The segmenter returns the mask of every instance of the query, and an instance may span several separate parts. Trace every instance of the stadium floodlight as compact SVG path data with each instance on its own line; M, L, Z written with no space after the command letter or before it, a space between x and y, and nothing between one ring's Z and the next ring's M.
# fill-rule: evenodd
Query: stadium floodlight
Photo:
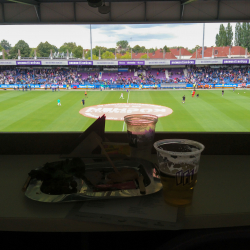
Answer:
M102 0L86 0L88 1L88 5L95 8L102 6Z
M33 0L7 0L7 1L16 3L30 5L34 6L38 6L39 3L37 1Z

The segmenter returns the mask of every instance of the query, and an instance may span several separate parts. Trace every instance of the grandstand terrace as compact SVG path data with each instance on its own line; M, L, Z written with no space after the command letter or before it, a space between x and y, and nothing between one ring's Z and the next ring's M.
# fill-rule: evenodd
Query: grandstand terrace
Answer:
M51 67L25 66L20 67L16 66L0 66L0 89L14 89L21 88L26 85L34 89L45 88L65 88L69 87L78 89L123 88L129 88L134 89L145 88L155 88L159 89L168 88L193 88L194 84L197 88L246 87L250 87L250 67L247 65L212 65L208 66L186 65L181 67L161 66L149 66L145 65L139 66L88 66L55 66Z
M34 89L44 87L50 88L54 87L67 88L67 86L74 88L89 88L93 89L104 88L129 88L133 89L146 88L187 88L195 86L200 88L233 87L246 87L250 86L249 59L249 54L246 49L240 46L229 46L225 47L216 47L204 48L204 58L202 58L202 47L192 54L185 48L170 49L172 52L166 52L161 48L152 53L132 53L131 59L90 60L82 59L62 58L36 59L0 60L0 89L17 88L12 85L19 85L20 89L24 85L31 85ZM116 54L119 59L123 54Z

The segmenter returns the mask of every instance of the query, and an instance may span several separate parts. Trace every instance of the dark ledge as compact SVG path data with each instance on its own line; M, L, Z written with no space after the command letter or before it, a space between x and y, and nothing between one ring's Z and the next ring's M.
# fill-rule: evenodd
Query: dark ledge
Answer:
M0 133L0 155L19 154L60 154L65 146L69 145L75 141L83 132L61 132L19 133L12 133ZM204 133L196 132L157 132L155 136L155 141L163 139L180 138L195 140L200 142L205 145L205 151L201 154L210 155L249 155L249 151L250 133L245 132L241 133L213 132ZM105 137L112 142L127 142L127 136L126 132L106 132ZM155 153L154 148L151 152Z

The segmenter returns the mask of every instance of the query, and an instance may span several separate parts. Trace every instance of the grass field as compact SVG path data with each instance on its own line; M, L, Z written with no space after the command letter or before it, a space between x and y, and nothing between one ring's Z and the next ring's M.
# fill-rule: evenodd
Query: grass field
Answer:
M144 103L155 104L169 107L173 109L173 113L166 117L159 118L158 122L156 126L156 131L185 131L189 132L193 131L206 132L250 132L250 90L237 90L225 89L225 93L222 98L221 90L202 90L197 92L201 96L198 98L191 98L191 90L137 91L130 91L128 100L128 93L124 91L124 99L119 99L121 91L88 91L85 107L99 104L116 103ZM0 90L0 132L7 132L66 131L83 131L94 122L94 119L85 117L79 114L79 110L83 108L81 101L84 96L84 91L62 91L58 92L46 91L4 91ZM123 121L112 121L106 120L105 131L123 131ZM182 104L182 96L186 94L186 103ZM57 106L57 98L61 100L62 106Z

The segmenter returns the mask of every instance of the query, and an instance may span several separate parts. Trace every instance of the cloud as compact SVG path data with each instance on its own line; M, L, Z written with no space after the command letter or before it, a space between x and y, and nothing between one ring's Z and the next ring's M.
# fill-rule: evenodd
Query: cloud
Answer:
M106 25L91 25L91 29L97 29L102 30L106 32L108 29L108 31L110 30L114 31L112 30L119 30L126 29L126 25L117 25L119 24L115 25L108 24ZM89 25L88 26L89 28Z
M165 25L167 24L132 24L130 25L125 25L128 27L135 29L142 29L149 28L160 27Z
M203 32L203 23L187 23L185 24L128 24L116 25L112 24L108 25L91 25L92 29L92 47L99 46L103 46L108 48L112 48L116 47L116 43L121 40L127 40L132 48L136 45L144 46L147 48L160 48L167 44L168 47L177 46L182 46L190 48L194 48L197 45L202 46ZM28 43L31 48L37 47L39 43L48 41L49 43L58 47L62 46L66 42L74 42L78 45L80 45L85 49L90 49L90 29L89 25L77 24L79 25L2 25L1 28L2 39L7 40L13 47L19 40L23 40ZM204 45L209 47L215 45L215 37L219 30L220 23L209 23L205 25L205 41ZM231 23L234 32L235 23Z
M170 27L172 28L180 26L187 26L196 25L192 23L186 23L184 24L121 24L116 24L94 25L96 24L91 25L92 30L93 29L105 30L123 30L127 28L138 29L142 29L157 28L162 27L160 28L166 27ZM88 27L90 26L88 25L87 25Z
M172 35L166 34L156 34L152 36L151 34L128 34L130 35L124 34L120 34L118 35L115 31L112 35L112 31L110 35L118 36L117 37L118 41L125 40L129 42L129 43L131 42L135 43L136 42L156 40L163 40L172 39L173 37Z

